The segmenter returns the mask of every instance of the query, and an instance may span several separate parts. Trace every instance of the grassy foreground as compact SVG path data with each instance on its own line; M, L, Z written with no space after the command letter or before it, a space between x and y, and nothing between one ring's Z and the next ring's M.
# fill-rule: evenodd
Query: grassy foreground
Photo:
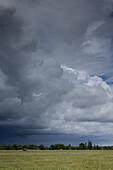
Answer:
M53 170L57 169L62 170L83 170L87 169L92 170L92 169L97 170L112 170L113 168L113 151L107 151L103 150L103 151L98 150L94 151L86 150L78 150L80 151L75 150L71 150L67 151L68 150L56 151L48 151L50 150L44 151L37 150L33 151L12 151L0 150L0 170L11 170L15 169L22 170Z

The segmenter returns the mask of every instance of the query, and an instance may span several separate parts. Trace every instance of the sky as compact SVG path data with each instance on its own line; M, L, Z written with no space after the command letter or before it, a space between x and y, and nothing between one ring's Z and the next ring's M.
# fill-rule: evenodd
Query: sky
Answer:
M70 144L74 146L79 144L81 142L87 142L88 140L92 140L93 144L104 145L113 145L113 0L29 0L0 0L0 144L41 144L48 145L57 143Z

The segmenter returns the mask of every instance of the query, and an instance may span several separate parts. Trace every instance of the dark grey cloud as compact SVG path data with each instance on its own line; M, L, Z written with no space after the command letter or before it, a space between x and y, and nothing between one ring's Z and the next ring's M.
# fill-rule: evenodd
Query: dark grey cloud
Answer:
M66 0L61 1L45 0L28 0L20 1L8 0L0 1L0 132L2 140L1 143L14 143L19 141L21 143L26 141L35 143L31 138L38 140L38 143L47 143L67 142L72 143L73 138L80 142L82 135L84 139L92 137L97 138L103 137L106 134L111 135L113 116L112 117L113 103L113 90L112 83L109 86L108 82L112 82L113 75L112 68L113 64L112 55L112 39L113 35L112 26L112 1L108 2L103 0L84 0L77 1L73 0L70 1ZM106 75L110 75L109 80L104 78ZM49 135L50 141L46 140ZM106 121L106 128L104 124ZM55 134L57 137L53 137Z

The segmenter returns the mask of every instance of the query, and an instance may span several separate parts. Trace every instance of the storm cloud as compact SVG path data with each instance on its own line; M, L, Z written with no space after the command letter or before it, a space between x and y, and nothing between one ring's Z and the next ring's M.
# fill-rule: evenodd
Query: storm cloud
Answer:
M41 143L48 144L61 142L66 143L77 143L78 141L92 139L97 143L102 144L106 143L111 144L113 125L113 40L113 32L112 28L113 24L113 19L112 15L113 11L113 1L101 0L100 1L96 0L70 0L72 1L65 0L59 1L61 0L22 0L18 1L10 0L5 0L0 2L0 131L1 143L9 144L12 143L30 143L39 144ZM107 143L105 139L109 139Z

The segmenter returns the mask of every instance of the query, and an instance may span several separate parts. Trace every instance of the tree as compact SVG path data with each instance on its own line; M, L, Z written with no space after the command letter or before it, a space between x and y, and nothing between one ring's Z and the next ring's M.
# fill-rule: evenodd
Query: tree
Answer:
M50 145L49 149L52 150L54 150L54 145Z
M28 145L28 149L36 149L36 145Z
M15 144L12 146L14 150L18 150L18 146L19 145Z
M59 150L60 149L60 145L59 144L55 144L54 147L55 150Z
M72 148L71 144L68 145L64 148L68 150L72 149Z
M83 149L81 150L86 149L86 147L84 143L80 143L79 145L79 149Z
M44 145L39 145L39 149L41 150L45 150L45 149Z
M9 145L7 145L6 149L9 150L11 150L11 146Z
M88 142L88 149L90 149L91 151L92 147L92 143L89 139Z

